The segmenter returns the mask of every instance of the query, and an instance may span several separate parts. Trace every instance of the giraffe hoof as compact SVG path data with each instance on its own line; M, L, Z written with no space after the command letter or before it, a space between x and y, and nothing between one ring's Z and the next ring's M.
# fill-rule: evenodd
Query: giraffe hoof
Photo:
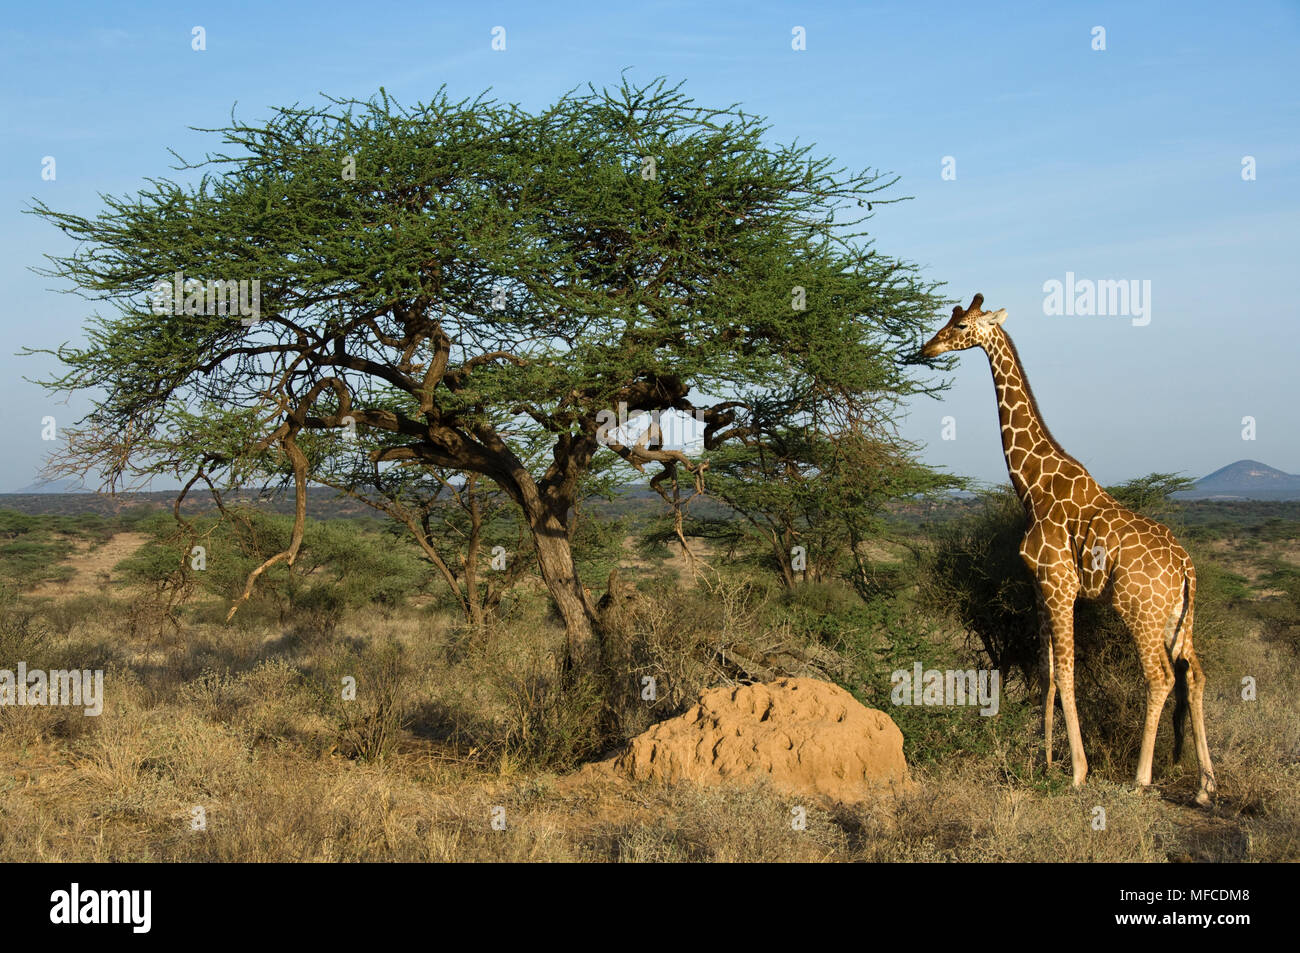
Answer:
M1209 807L1213 800L1212 794L1203 787L1196 796L1195 801L1197 805L1204 807Z

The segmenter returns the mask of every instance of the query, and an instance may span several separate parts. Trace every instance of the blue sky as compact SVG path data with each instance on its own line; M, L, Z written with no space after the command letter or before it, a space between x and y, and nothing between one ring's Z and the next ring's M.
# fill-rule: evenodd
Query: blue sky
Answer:
M894 171L913 201L881 207L872 227L879 250L917 262L954 299L984 292L987 307L1003 308L1049 426L1064 446L1106 483L1158 470L1201 476L1243 456L1300 473L1300 299L1294 286L1300 242L1300 3L1204 3L536 4L254 3L109 5L54 3L9 6L1 32L0 275L7 305L0 362L1 491L30 484L49 445L41 440L42 417L71 424L86 402L61 403L22 378L46 374L53 364L13 352L78 339L91 304L56 292L29 268L72 246L60 232L21 211L36 196L61 209L93 214L100 194L134 192L146 176L171 175L168 147L194 159L214 140L187 127L222 125L236 101L241 118L261 117L268 106L313 101L318 93L366 98L383 86L403 103L427 98L444 82L455 96L484 91L537 109L579 84L614 85L629 66L633 81L665 75L706 106L739 103L770 120L774 140L811 142L844 165ZM964 353L945 398L910 403L902 433L925 444L924 460L985 481L1005 481L991 380L981 353ZM1044 314L1044 282L1076 278L1151 282L1150 322L1141 327L1125 316ZM494 26L506 28L506 51L490 48ZM57 179L41 179L44 156L56 157ZM190 48L195 25L206 29L206 51ZM795 26L806 28L806 50L790 48ZM1256 440L1241 439L1245 416L1256 419ZM940 439L945 416L955 420L956 440ZM1244 156L1254 156L1256 179L1242 178ZM955 160L956 178L941 177L945 156ZM1105 50L1093 50L1096 26L1105 28Z

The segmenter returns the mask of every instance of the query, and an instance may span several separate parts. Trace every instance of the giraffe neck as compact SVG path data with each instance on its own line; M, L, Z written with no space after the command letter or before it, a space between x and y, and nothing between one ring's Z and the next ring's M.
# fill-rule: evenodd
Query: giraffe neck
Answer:
M1009 337L1001 327L995 327L993 340L984 347L990 363L998 402L1003 447L1009 474L1017 494L1031 514L1045 513L1052 502L1043 478L1045 469L1073 477L1081 473L1092 483L1083 467L1063 450L1048 431L1031 391L1019 357Z

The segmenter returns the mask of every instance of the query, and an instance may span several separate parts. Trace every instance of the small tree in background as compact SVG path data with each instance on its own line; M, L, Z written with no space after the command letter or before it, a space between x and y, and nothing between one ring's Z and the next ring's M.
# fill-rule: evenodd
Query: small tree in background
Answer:
M1171 512L1175 505L1171 498L1172 494L1194 488L1195 480L1170 473L1152 473L1105 489L1123 506L1154 519L1162 520Z
M852 562L847 575L857 586L870 575L862 544L881 530L880 513L889 502L959 486L960 482L914 462L911 446L899 440L887 440L858 430L826 436L813 430L774 428L766 440L726 447L709 456L708 492L736 511L769 549L782 584L791 589L800 580L820 581L838 574L846 557ZM801 547L802 569L795 563L795 547Z

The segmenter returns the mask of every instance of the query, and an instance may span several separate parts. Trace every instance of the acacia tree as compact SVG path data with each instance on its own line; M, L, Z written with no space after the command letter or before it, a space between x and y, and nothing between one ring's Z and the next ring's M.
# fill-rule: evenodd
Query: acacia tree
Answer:
M780 580L789 589L801 579L819 581L837 572L844 556L852 561L851 577L857 585L869 575L861 545L880 529L880 514L888 502L961 486L959 481L915 462L912 446L904 441L855 429L828 435L809 429L798 430L775 426L764 440L733 443L708 456L709 493L737 512L771 552ZM795 546L803 548L802 569L794 557Z
M764 122L740 109L704 109L662 81L635 87L625 81L617 89L574 91L537 114L483 98L454 102L442 91L428 103L402 109L386 96L277 109L264 121L216 128L223 146L192 166L197 183L159 179L88 218L36 205L32 209L81 243L48 270L110 309L93 317L86 345L64 345L54 352L66 368L43 383L58 390L101 389L88 416L68 436L61 463L80 472L100 471L108 487L157 474L197 474L236 485L256 473L283 471L297 489L297 527L287 549L266 562L293 561L301 543L308 485L322 432L356 427L373 473L401 464L480 474L510 497L528 528L541 575L565 623L570 659L594 657L598 618L578 576L570 546L570 525L584 475L603 446L634 466L698 479L700 466L677 449L620 444L601 431L602 415L620 407L690 413L705 423L705 447L762 440L774 421L826 430L873 418L914 386L899 362L940 304L912 266L876 252L861 228L894 181L871 170L846 172L802 145L767 145ZM250 317L212 306L211 294L260 281ZM543 465L530 469L519 447L538 431L549 441ZM159 279L184 290L184 307L159 307Z
M1135 511L1156 519L1165 520L1176 503L1172 498L1172 494L1195 488L1195 480L1177 474L1153 472L1145 476L1134 478L1117 485L1105 488L1107 492L1123 505Z

